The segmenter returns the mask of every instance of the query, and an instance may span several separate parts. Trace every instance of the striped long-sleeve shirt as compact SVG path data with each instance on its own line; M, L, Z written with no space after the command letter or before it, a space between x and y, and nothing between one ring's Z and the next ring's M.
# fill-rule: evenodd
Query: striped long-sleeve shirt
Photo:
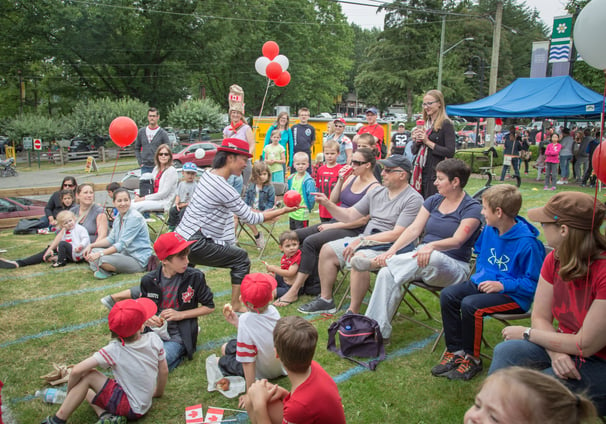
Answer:
M252 211L245 203L234 189L227 182L223 177L215 174L210 170L202 174L191 200L179 225L175 231L189 240L197 231L201 231L202 235L212 239L215 243L223 245L228 244L235 244L236 240L233 217L234 214L244 221L253 224L263 223L263 215Z

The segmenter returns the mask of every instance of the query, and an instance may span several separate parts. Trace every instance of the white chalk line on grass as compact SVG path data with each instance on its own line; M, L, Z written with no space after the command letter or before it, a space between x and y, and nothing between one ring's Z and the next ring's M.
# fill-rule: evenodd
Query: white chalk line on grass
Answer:
M23 275L8 275L0 277L0 281L4 281L16 279L20 279L36 277L44 276L57 273L69 272L75 270L83 269L87 269L90 267L87 265L75 265L59 269L52 269L52 271L46 271L29 274L25 276Z

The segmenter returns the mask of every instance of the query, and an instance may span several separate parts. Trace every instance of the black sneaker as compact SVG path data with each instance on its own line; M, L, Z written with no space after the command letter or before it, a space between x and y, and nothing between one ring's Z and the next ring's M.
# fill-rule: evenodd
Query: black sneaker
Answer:
M477 363L472 359L466 357L462 358L456 360L458 367L452 370L446 374L444 376L451 380L462 380L467 381L471 379L483 370L483 368L481 360Z
M305 314L322 313L334 314L336 312L336 308L333 300L327 301L323 300L321 297L317 297L317 298L310 302L299 307L298 311Z
M463 359L463 357L459 355L456 355L450 352L446 351L443 356L440 363L432 368L431 371L432 375L437 376L442 376L452 370L456 369L459 365L455 362L459 359Z

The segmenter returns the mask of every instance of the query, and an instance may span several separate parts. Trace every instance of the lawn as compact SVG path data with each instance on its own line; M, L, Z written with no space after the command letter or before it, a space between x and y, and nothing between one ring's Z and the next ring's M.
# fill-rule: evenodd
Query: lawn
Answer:
M0 379L5 384L1 399L9 406L16 421L22 424L36 423L57 409L57 405L47 405L31 396L44 385L39 376L52 371L52 363L75 364L108 342L107 311L98 300L102 297L137 284L142 274L115 276L103 281L94 280L86 265L72 265L56 270L42 264L18 270L0 270ZM388 357L374 373L326 351L327 329L335 317L307 316L319 330L320 339L315 358L337 381L349 423L460 423L465 410L471 405L477 388L485 373L470 382L452 382L431 376L429 370L439 359L444 346L442 340L435 352L430 352L435 334L400 317L396 318L391 345L387 347ZM215 295L216 312L201 319L197 354L170 374L165 395L154 402L154 406L141 423L184 423L184 408L201 402L205 410L209 406L237 408L237 400L227 399L217 392L208 393L204 361L207 356L218 353L222 343L237 333L223 318L220 309L229 299L230 287L228 270L202 268ZM44 248L52 236L14 236L10 231L1 231L0 248L9 250L3 257L14 259L32 254ZM543 205L555 193L543 191L542 183L527 178L521 187L524 202L521 214L525 216L529 208ZM74 424L96 422L91 408L85 405L77 410L69 422ZM493 320L486 320L485 334L490 344L498 343L501 325ZM281 253L272 241L263 258L270 263L279 263ZM254 247L245 245L253 261L253 272L265 271ZM469 181L467 191L472 194L484 184L478 176ZM418 293L431 307L432 311L438 313L438 301L425 293ZM283 315L294 314L299 303L279 310ZM275 233L286 229L288 221L283 217ZM581 190L576 186L569 185L557 190ZM282 377L277 383L289 387L288 380ZM402 306L399 313L410 314L409 310ZM485 371L490 364L485 360ZM335 298L340 301L341 293Z

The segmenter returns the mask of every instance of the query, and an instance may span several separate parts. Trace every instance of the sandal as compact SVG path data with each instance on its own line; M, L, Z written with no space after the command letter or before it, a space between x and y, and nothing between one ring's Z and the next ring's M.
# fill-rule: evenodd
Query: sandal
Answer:
M278 298L273 304L274 306L281 307L289 306L291 304L297 301L299 299L291 301L283 300L282 298Z

